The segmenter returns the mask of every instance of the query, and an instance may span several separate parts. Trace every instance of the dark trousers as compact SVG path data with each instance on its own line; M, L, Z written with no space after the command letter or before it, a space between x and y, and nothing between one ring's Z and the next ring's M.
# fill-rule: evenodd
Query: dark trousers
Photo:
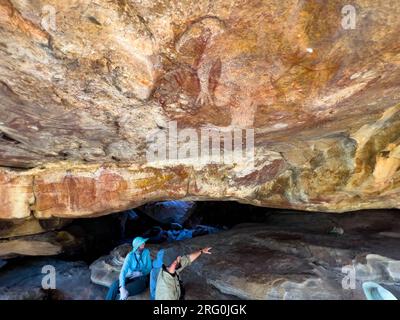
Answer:
M142 277L138 277L131 279L126 279L125 283L125 287L129 293L129 296L133 296L141 293L145 291L147 286L148 280L148 276L140 276ZM119 300L119 280L117 280L113 282L113 283L110 287L106 297L106 300Z

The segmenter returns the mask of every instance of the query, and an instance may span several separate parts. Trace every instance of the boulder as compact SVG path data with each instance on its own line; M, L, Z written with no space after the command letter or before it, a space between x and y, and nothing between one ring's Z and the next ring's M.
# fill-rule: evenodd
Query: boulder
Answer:
M365 281L384 281L388 283L396 284L400 284L400 261L386 257L381 256L376 254L369 254L365 257L367 262L364 264L360 263L356 263L355 270L359 278Z
M16 237L38 234L46 232L63 228L71 222L71 219L62 219L58 218L41 220L30 217L31 218L23 219L2 221L0 224L0 239Z
M131 245L125 244L120 246L119 246L112 250L109 255L101 257L95 261L90 265L91 276L90 277L92 282L101 286L110 287L113 282L118 279L119 274L123 264L125 256L128 254L131 249Z
M90 283L90 273L87 264L83 262L72 262L49 258L32 258L30 259L19 260L10 262L10 266L0 272L0 300L103 300L108 290ZM55 289L47 290L43 288L42 281L47 282L44 277L49 274L49 266L54 267L55 273Z
M0 257L4 259L8 259L20 256L51 256L58 255L62 253L71 254L81 246L82 246L82 240L65 231L53 231L45 233L31 236L27 236L7 239L5 240L0 240Z
M194 299L201 298L210 299L221 296L238 299L334 299L365 299L361 284L366 281L374 281L389 286L394 286L399 280L400 253L396 249L400 244L400 238L382 236L383 227L372 229L376 216L370 212L371 219L363 221L364 214L340 217L334 216L330 220L326 215L310 214L304 216L293 214L270 214L268 223L250 223L238 225L230 230L177 242L158 245L148 245L153 258L161 247L165 249L167 255L175 256L193 252L199 248L211 246L213 254L201 256L195 263L184 271L182 277L188 289L189 297ZM108 286L117 278L125 256L130 251L130 246L124 245L114 249L110 255L102 257L90 266L92 282ZM331 233L332 226L339 226L346 231L342 233ZM400 226L388 225L386 227L398 232ZM201 287L200 293L190 293L190 290L196 291L196 287ZM145 294L132 299L146 299ZM387 212L386 217L390 217L393 212Z
M375 263L375 268L367 267L369 278L362 274L360 264L369 266L375 254L381 252L387 253L386 248L387 244L386 239L372 240L353 235L317 234L312 235L293 230L289 231L271 229L266 225L259 225L255 224L240 226L229 231L175 243L167 249L177 254L188 253L200 247L212 246L214 254L209 256L203 256L191 266L191 271L201 277L205 283L214 287L223 293L235 296L242 299L364 299L361 287L362 282L372 278L376 281L393 285L399 281L396 277L400 256L397 252L393 252L391 257L381 258L380 263ZM343 287L343 282L346 276L346 268L353 268L355 276L355 287L349 290Z

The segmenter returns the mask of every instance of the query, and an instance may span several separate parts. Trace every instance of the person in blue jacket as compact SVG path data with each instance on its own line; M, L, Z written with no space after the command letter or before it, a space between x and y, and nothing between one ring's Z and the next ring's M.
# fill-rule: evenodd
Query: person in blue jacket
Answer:
M120 300L126 300L130 296L136 295L146 290L148 276L152 268L152 264L149 250L145 248L145 243L148 239L137 237L132 241L132 251L129 252L124 261L119 277L111 286L106 296L106 300L116 300L118 295L118 288L119 290Z
M153 267L150 274L150 298L151 300L155 300L155 295L157 280L157 278L162 267L164 259L164 249L160 249L155 260L153 261L152 266Z

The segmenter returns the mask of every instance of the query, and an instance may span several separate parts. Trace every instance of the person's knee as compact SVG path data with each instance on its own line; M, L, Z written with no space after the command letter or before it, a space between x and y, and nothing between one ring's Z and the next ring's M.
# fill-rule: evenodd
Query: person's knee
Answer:
M147 287L146 284L146 278L140 277L139 277L134 280L136 281L131 282L127 285L127 289L129 293L130 296L136 295L141 293L145 291Z

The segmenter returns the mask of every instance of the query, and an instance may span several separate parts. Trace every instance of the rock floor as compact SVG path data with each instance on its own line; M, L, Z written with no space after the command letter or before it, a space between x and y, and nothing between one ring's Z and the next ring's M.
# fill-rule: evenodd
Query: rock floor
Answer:
M400 288L400 241L397 224L393 223L376 225L376 212L370 212L361 223L355 215L329 219L319 219L314 215L306 215L300 219L295 215L276 214L270 218L270 223L251 223L238 225L230 230L162 246L149 245L153 255L162 247L167 249L167 253L173 255L189 253L199 248L209 246L213 247L213 255L203 256L184 272L182 276L187 288L187 299L214 298L219 299L233 297L240 299L365 299L361 286L364 281L373 281L390 286L396 291ZM124 257L130 248L127 244L113 250L110 255L100 258L91 265L91 277L94 282L106 285L116 278ZM346 289L346 285L352 288Z
M202 247L211 246L213 254L202 256L183 272L182 276L186 289L186 300L208 299L213 300L236 299L308 299L312 300L327 299L340 300L347 299L354 300L365 299L361 286L364 281L375 281L389 288L396 296L400 297L400 226L397 217L398 211L371 211L358 214L335 215L298 213L294 214L282 212L268 216L263 223L241 223L229 230L169 244L147 244L153 257L161 247L167 250L167 255L180 255L192 252ZM0 299L74 299L79 300L94 299L104 299L109 285L117 278L125 256L130 249L128 243L114 248L110 254L100 257L89 266L84 262L63 261L57 258L40 257L11 259L0 270ZM56 271L56 291L47 291L41 289L42 279L47 275L41 271L44 265L53 265ZM137 300L149 299L149 292L140 295L128 299Z
M87 263L81 262L72 262L60 260L61 259L34 257L36 258L26 258L11 262L0 270L0 300L100 300L104 298L108 289L94 284L90 280L90 274ZM46 290L42 289L42 282L45 276L49 275L49 272L42 268L49 265L55 268L56 275L55 282L56 290ZM45 278L45 283L48 283Z

